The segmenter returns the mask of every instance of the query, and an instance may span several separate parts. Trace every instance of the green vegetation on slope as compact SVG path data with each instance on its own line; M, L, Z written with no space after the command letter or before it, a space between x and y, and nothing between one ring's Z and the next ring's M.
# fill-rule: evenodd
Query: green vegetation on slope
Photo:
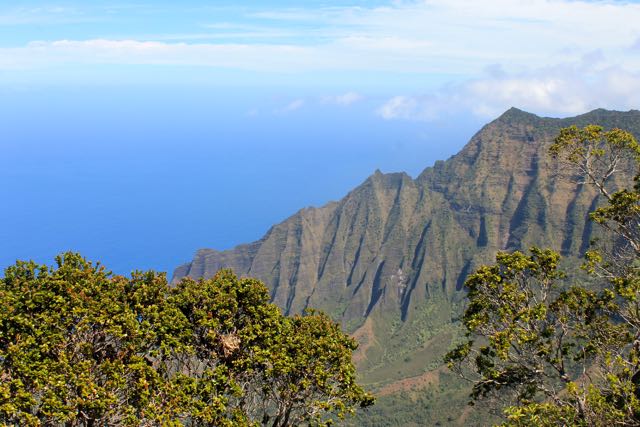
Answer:
M302 312L308 305L328 312L362 343L355 355L363 383L379 388L403 386L403 380L419 377L459 341L466 292L463 288L464 279L481 265L491 263L499 251L525 250L531 246L557 248L570 266L589 248L591 239L603 233L588 221L588 213L594 209L600 197L595 188L567 179L559 162L547 154L561 127L597 123L608 129L620 126L640 136L640 111L618 112L598 110L576 117L564 119L543 118L512 108L479 131L460 153L427 169L415 180L403 173L385 174L377 172L341 200L319 208L306 208L271 229L261 240L226 251L200 250L190 263L176 270L175 277L209 277L222 267L230 267L239 274L262 279L269 288L272 301L288 313ZM460 399L445 410L462 414L466 409L466 398L462 393ZM432 385L424 383L424 393L430 393Z

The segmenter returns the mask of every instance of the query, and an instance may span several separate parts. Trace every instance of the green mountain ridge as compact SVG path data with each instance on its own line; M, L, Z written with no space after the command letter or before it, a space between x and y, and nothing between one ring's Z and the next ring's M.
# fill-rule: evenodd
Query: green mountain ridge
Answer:
M255 277L267 283L274 302L287 313L297 313L309 307L325 310L361 342L356 358L364 382L382 394L380 409L373 416L360 418L360 425L400 424L398 415L384 409L401 393L409 393L407 412L416 407L414 418L405 413L402 423L431 416L429 424L473 423L463 405L466 392L442 367L442 356L461 334L457 320L462 311L465 294L463 286L466 275L482 264L492 262L497 251L523 249L533 245L556 248L569 257L579 257L587 248L594 232L586 218L598 201L594 189L568 179L546 151L561 128L571 125L600 124L606 128L621 127L640 136L640 111L618 112L599 109L576 117L563 119L545 118L512 108L479 131L459 153L426 169L415 180L403 172L386 174L377 171L342 199L319 208L305 208L270 229L261 240L225 251L199 249L192 261L176 269L173 280L183 277L210 277L221 268L232 268L238 275ZM460 410L439 415L437 410L453 403Z

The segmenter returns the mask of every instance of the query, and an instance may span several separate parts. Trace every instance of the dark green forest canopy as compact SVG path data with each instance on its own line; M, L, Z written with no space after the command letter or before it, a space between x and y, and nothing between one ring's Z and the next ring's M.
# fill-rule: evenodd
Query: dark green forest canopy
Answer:
M373 403L373 398L357 384L351 356L357 345L338 325L322 313L312 312L292 317L283 316L278 308L269 302L269 293L261 282L248 278L239 279L230 270L222 270L212 279L196 281L187 278L173 287L168 285L165 275L152 272L135 272L129 278L113 276L98 264L91 263L78 254L66 253L56 258L57 265L53 268L21 261L8 268L0 282L0 422L4 425L137 425L255 425L286 426L304 423L323 425Z

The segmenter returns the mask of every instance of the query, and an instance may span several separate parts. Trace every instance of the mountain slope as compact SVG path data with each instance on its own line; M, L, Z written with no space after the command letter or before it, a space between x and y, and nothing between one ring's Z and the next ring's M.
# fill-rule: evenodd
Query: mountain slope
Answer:
M270 287L274 301L288 313L300 312L309 306L329 313L359 339L361 345L357 358L364 381L382 389L397 390L408 377L414 378L440 371L441 357L459 333L456 318L461 313L464 296L462 285L467 274L482 263L492 262L497 250L525 249L534 244L559 249L567 256L577 256L587 248L592 234L586 215L596 205L596 194L592 189L559 176L558 166L546 152L561 127L596 123L608 127L622 127L640 135L640 111L614 112L598 110L570 119L543 118L515 109L511 109L477 133L461 152L446 161L440 161L414 179L403 173L383 174L378 171L341 200L322 207L304 209L274 227L259 241L222 252L206 249L197 252L192 262L176 269L174 280L184 277L209 277L222 267L232 267L238 274L260 278Z

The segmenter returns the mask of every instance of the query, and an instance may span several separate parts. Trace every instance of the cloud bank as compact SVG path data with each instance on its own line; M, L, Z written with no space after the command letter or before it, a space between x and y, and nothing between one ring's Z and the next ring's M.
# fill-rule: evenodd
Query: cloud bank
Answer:
M215 70L240 70L265 74L265 85L274 76L285 76L293 82L305 73L315 73L326 85L339 84L342 73L367 73L369 81L379 82L381 93L390 92L391 82L401 79L409 86L414 82L415 93L393 94L376 112L385 119L429 120L462 108L487 117L512 105L542 113L571 114L600 106L622 109L638 107L640 53L640 4L628 1L540 0L424 0L420 1L394 1L385 6L364 7L239 8L231 21L209 20L204 8L191 27L180 28L181 33L152 35L134 34L123 38L71 37L0 46L0 72L20 73L26 70L75 70L98 66L197 67ZM362 89L323 99L326 104L349 105L360 100ZM42 19L41 15L3 15L0 9L0 27ZM435 90L434 81L449 83ZM185 78L187 71L176 72L177 79ZM74 17L92 18L76 10ZM54 17L58 21L64 17L62 11ZM430 88L418 90L422 81Z
M21 65L27 67L87 63L174 65L198 65L216 67L231 67L288 72L310 69L351 69L390 70L396 72L442 72L454 75L469 74L480 71L489 64L500 63L510 67L537 66L558 62L559 58L574 59L599 48L613 60L640 65L638 55L628 59L629 53L637 48L640 37L640 4L628 2L550 0L491 0L480 2L469 0L427 0L416 2L395 2L385 7L342 7L307 9L285 9L249 14L251 25L238 18L238 22L213 22L196 26L198 32L192 34L195 41L208 38L215 41L188 43L190 34L145 36L155 39L141 40L142 35L121 39L94 38L36 41L20 46L0 48L0 67ZM221 33L202 33L203 28ZM167 42L177 38L183 42ZM271 36L275 30L279 36Z
M386 120L397 119L431 121L459 111L467 111L484 118L494 117L512 106L541 114L557 116L568 116L582 113L597 108L604 108L624 110L640 108L640 72L629 70L619 66L601 65L584 62L578 64L568 63L555 66L516 73L510 73L499 70L487 70L481 77L453 85L446 86L432 93L416 95L393 96L377 109L377 114Z

